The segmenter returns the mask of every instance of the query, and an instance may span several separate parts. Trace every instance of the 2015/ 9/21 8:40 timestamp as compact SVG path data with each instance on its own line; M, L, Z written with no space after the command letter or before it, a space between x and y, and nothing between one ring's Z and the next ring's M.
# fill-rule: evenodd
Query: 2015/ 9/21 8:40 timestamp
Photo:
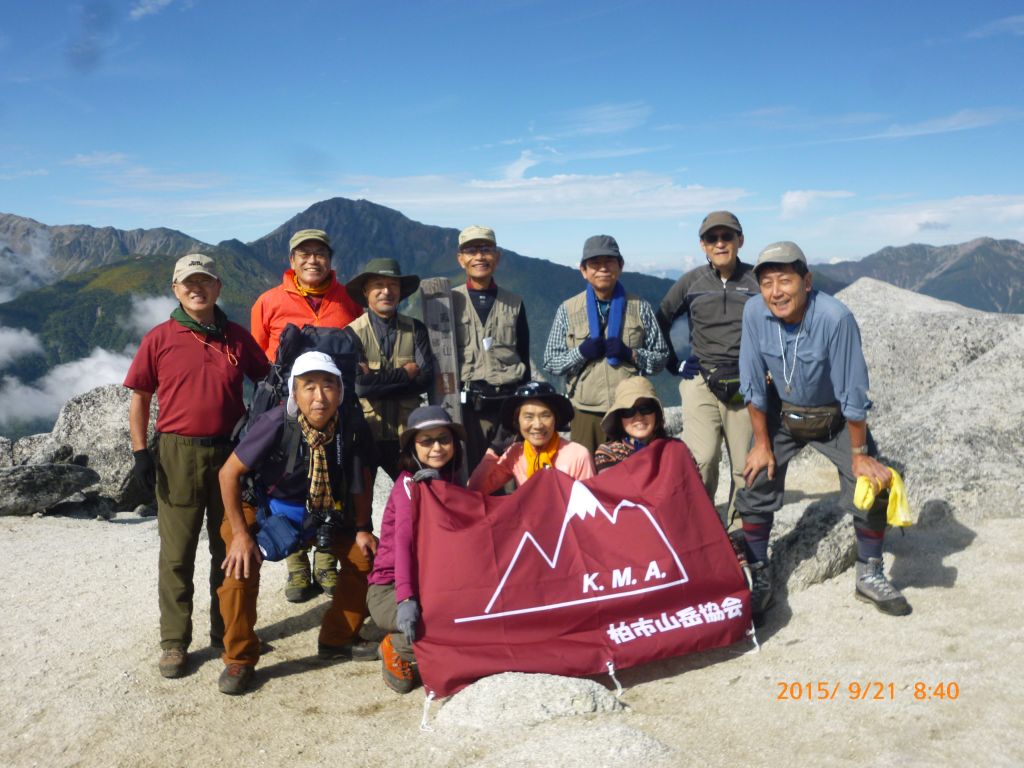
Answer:
M832 701L844 699L852 701L894 701L898 693L897 685L890 681L854 681L846 683L838 681L821 681L812 682L790 681L777 681L778 692L776 699L780 701ZM916 681L910 691L915 701L949 701L958 700L960 693L960 685L955 681L943 681L932 683ZM906 688L901 688L898 692L903 692Z

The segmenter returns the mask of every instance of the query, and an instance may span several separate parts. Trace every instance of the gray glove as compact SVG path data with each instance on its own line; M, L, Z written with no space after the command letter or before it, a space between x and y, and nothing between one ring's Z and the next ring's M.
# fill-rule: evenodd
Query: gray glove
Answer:
M398 604L397 609L397 614L396 625L399 631L404 635L406 640L411 644L416 640L417 634L417 626L421 616L420 606L415 598L410 598Z
M413 478L414 482L421 482L429 480L439 479L440 476L438 470L431 468L423 468L414 473Z
M142 449L137 451L133 451L134 464L132 470L134 476L141 487L150 494L155 493L156 481L156 464L151 453L148 449Z

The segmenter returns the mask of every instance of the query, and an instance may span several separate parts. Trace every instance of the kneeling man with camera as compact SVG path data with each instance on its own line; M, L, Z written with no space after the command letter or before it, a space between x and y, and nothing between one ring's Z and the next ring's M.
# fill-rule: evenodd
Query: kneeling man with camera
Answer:
M218 592L225 626L225 669L219 680L219 689L226 694L240 694L249 688L261 648L254 630L262 560L278 560L315 540L318 547L331 549L342 565L332 603L322 619L317 652L322 659L377 659L376 645L359 642L358 632L366 614L367 577L376 548L370 514L372 490L360 465L369 465L359 451L373 448L369 435L357 435L350 444L347 432L366 430L365 422L343 424L341 405L344 393L341 373L329 355L311 351L297 357L290 376L288 404L264 413L250 428L221 469L219 477L225 512L221 533L225 543L224 581ZM243 500L242 480L247 476L253 480Z

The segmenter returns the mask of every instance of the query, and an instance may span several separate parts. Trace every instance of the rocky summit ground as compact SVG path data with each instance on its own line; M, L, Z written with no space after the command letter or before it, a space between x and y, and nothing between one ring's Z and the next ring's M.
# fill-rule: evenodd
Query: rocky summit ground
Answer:
M0 519L0 578L3 597L0 648L0 766L314 766L352 762L366 766L653 766L765 764L785 757L816 765L1020 765L1024 759L1018 731L1024 714L1021 564L1024 559L1024 519L984 520L970 528L949 519L889 537L892 576L915 607L911 617L890 618L853 599L851 572L788 596L759 632L760 652L749 643L620 672L623 708L614 709L592 691L581 695L577 681L509 675L483 682L431 708L432 731L420 731L423 691L402 697L383 687L378 663L320 664L315 657L317 625L327 602L322 597L298 606L282 599L283 567L272 563L264 571L258 630L266 649L254 691L240 699L223 696L215 686L222 663L201 639L194 644L192 672L180 680L164 680L157 674L156 521L123 513L108 521L56 517ZM795 492L810 498L832 490L833 477L810 466ZM195 637L208 634L207 600L199 597ZM610 698L611 681L598 678L599 693Z

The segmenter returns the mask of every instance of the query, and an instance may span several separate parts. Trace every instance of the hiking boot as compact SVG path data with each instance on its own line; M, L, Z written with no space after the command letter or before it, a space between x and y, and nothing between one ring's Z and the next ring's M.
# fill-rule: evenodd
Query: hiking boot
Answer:
M218 687L221 692L228 695L241 695L247 691L254 675L254 667L246 665L234 663L225 666L218 680Z
M304 570L289 570L285 590L285 597L288 602L299 603L309 600L314 595L314 589L311 582L308 565Z
M382 676L387 686L399 694L407 694L411 692L418 682L418 675L414 663L400 657L394 648L389 633L380 644L380 652L382 660Z
M185 673L187 665L187 653L184 648L176 647L163 649L161 655L158 665L159 671L162 677L170 679L181 677Z
M773 596L769 563L762 561L749 564L752 620L756 626L760 626L764 620L764 615L773 602Z
M376 661L379 657L377 644L360 641L355 643L349 643L337 646L318 643L318 650L317 654L320 659L331 661L345 661L349 660L360 661Z
M858 561L856 565L855 598L859 600L874 604L879 611L891 615L899 616L911 613L911 607L903 596L885 577L882 558L870 558L866 563Z
M333 568L324 569L318 568L314 568L314 581L323 591L323 593L329 597L333 597L337 585L338 575L337 571Z

